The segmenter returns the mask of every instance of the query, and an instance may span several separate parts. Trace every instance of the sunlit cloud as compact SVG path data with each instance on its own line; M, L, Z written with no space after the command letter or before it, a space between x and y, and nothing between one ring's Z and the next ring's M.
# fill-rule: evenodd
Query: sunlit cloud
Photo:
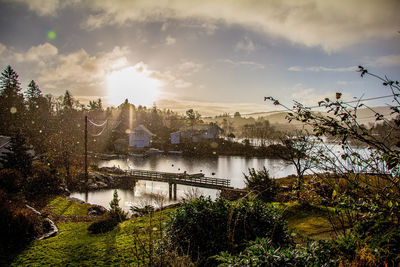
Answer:
M169 97L171 98L164 98L157 101L157 107L162 108L170 109L176 112L184 114L189 108L192 108L199 112L203 116L212 116L219 115L224 113L228 113L233 114L237 111L243 114L247 114L255 112L263 112L272 111L271 107L263 103L252 103L232 102L234 103L218 102L194 101Z
M198 72L203 69L203 64L198 63L188 60L181 60L181 62L178 67L178 71L184 76L188 76L193 75L193 74Z
M166 45L172 45L176 43L176 39L170 36L167 36L165 42Z
M288 68L289 71L301 72L301 71L320 72L342 72L355 71L359 68L357 66L343 67L329 67L319 66L305 67L297 66L293 66Z
M306 88L305 90L301 84L297 84L294 88L293 92L291 96L293 101L296 101L301 103L306 106L317 106L319 101L320 101L326 98L335 99L336 93L340 91L329 91L321 92L321 91L314 88ZM352 96L349 94L341 91L342 95L341 99L348 101L353 100Z
M230 65L234 67L244 67L252 69L264 69L265 67L265 66L259 63L251 61L235 61L228 59L222 59L218 61L224 63L225 63Z
M398 32L398 11L400 7L400 2L396 0L388 0L384 2L356 0L350 1L341 0L333 1L304 0L292 1L229 1L199 0L187 1L183 0L171 1L140 0L136 1L120 1L98 0L85 1L71 0L60 1L56 0L51 1L41 0L36 1L26 0L18 0L19 3L25 3L29 9L42 16L54 16L59 10L68 6L75 6L79 8L86 8L94 12L89 15L83 26L88 29L100 28L106 25L115 25L120 26L129 25L136 21L148 22L172 19L185 20L196 19L201 20L208 29L207 33L214 34L216 22L240 25L261 33L286 39L293 43L313 47L320 46L326 51L330 52L338 50L344 47L359 43L366 39L392 39Z
M150 72L143 63L139 63L135 66L131 66L111 72L107 77L107 93L106 98L108 103L116 106L122 103L127 98L131 104L146 106L151 106L157 97L159 88L161 85L160 81L151 77Z

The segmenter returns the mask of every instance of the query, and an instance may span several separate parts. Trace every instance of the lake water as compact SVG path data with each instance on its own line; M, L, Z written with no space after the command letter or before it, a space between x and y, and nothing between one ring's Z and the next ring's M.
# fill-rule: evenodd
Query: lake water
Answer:
M111 167L115 166L125 170L134 169L181 173L185 171L188 173L204 173L206 177L213 177L231 179L231 186L237 188L241 188L245 187L243 173L248 174L248 169L253 168L257 170L265 167L269 172L271 177L278 178L284 177L291 174L295 174L296 172L293 166L286 163L282 160L262 158L249 158L237 156L221 156L210 158L202 158L188 157L180 155L156 155L146 158L133 157L110 160L102 160L98 161L98 167ZM154 200L155 196L163 196L164 200L163 206L175 202L168 200L168 184L164 183L147 181L139 181L133 190L124 190L118 189L119 198L121 199L120 205L124 210L128 211L132 205L139 206L143 206L148 204L159 205ZM72 193L71 196L81 199L89 203L101 205L107 207L113 196L113 190L100 190L87 193ZM177 195L178 201L190 195L204 195L212 198L216 198L218 194L219 190L189 187L190 186L177 185Z

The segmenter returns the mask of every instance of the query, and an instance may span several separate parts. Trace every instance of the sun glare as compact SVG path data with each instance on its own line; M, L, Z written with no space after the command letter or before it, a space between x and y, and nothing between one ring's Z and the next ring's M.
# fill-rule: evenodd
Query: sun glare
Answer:
M107 78L108 98L108 102L113 105L117 106L123 103L125 99L128 99L130 103L137 105L147 106L151 106L156 99L158 94L158 89L160 85L159 81L151 77L144 71L139 71L133 67L128 67L117 71L113 71Z

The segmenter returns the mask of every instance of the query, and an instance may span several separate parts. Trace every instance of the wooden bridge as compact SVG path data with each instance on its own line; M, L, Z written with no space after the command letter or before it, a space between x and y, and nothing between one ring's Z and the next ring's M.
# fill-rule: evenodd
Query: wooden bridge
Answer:
M231 189L230 184L230 180L226 179L206 177L202 174L171 173L163 172L152 171L142 170L130 170L126 172L126 178L132 178L136 180L142 180L162 182L169 182L169 198L176 200L177 184L198 187L213 189Z

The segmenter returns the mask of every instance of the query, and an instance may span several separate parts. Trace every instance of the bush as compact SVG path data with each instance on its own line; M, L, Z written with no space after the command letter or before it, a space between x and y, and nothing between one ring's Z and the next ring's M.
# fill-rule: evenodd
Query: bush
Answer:
M375 219L359 223L345 235L339 237L336 243L336 247L339 252L342 259L349 262L355 261L355 262L366 265L386 265L397 266L400 262L400 230L398 227L394 226L392 222L384 220Z
M42 225L40 217L32 211L26 208L20 203L14 203L8 199L7 195L2 191L0 189L0 235L3 241L7 242L0 242L0 247L6 250L12 250L15 248L21 248L36 237L42 233Z
M273 202L279 190L279 187L274 179L270 178L268 170L264 166L262 170L257 171L253 168L249 170L249 175L244 174L245 182L246 186L248 190L255 193L259 199L265 202Z
M52 172L48 166L40 162L36 162L32 164L32 172L31 176L27 178L26 190L27 194L32 195L50 194L59 193L61 190L61 186L62 182L54 172Z
M298 266L337 266L334 246L330 243L322 241L315 242L306 247L290 248L282 248L273 246L271 240L267 238L262 238L250 243L250 246L237 256L224 252L217 256L216 259L223 263L219 266Z
M15 193L22 190L22 181L23 180L22 175L19 171L12 169L4 169L0 170L0 190L2 190L7 193Z
M166 228L167 245L172 249L178 249L179 252L188 254L194 262L199 260L200 265L208 265L212 264L214 260L208 258L228 248L234 253L243 249L247 241L254 240L258 237L269 237L273 244L284 247L292 244L291 239L286 226L286 222L280 215L278 210L267 206L263 203L259 201L249 202L245 200L234 204L219 198L215 202L209 198L201 197L190 202L184 202L171 217Z
M122 210L119 206L119 204L118 193L116 189L114 191L113 198L109 204L110 206L110 213L111 217L115 218L118 222L121 222L127 219L128 214Z
M89 233L94 234L105 233L113 230L118 224L119 223L117 219L115 218L107 218L97 221L93 222L88 228Z

